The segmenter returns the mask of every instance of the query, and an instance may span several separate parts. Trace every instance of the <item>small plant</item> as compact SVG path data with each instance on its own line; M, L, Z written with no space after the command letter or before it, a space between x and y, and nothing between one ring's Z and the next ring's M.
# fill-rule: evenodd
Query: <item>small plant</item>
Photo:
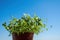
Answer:
M6 30L7 28L7 32L8 30L11 34L14 33L18 33L16 34L27 32L32 32L36 34L37 34L42 31L43 31L43 28L45 28L45 24L42 22L41 18L40 18L37 16L32 17L27 14L24 14L20 19L14 18L12 19L8 25L6 25L6 22L2 24L5 28Z

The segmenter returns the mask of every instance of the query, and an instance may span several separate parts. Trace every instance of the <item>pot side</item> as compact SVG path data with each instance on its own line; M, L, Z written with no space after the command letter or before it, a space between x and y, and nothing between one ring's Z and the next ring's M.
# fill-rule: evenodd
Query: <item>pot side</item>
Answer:
M27 32L23 33L25 34L21 33L19 35L15 33L12 34L12 36L13 40L33 40L33 37L34 33L30 33Z

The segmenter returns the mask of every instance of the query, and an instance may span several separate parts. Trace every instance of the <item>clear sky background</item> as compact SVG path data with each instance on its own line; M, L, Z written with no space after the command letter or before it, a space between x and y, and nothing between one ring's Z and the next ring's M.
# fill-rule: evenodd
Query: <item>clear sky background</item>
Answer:
M34 34L34 40L60 40L60 0L0 0L0 40L12 40L12 36L9 37L8 34L9 36L9 32L5 30L5 29L2 25L2 23L6 21L8 24L8 22L11 18L11 16L13 16L17 18L19 18L25 13L27 13L31 15L32 17L34 14L35 13L40 17L43 19L47 19L45 18L49 19L47 21L47 27L50 29L47 31L43 31L45 32L40 33L37 35ZM54 27L50 28L50 26L51 25Z

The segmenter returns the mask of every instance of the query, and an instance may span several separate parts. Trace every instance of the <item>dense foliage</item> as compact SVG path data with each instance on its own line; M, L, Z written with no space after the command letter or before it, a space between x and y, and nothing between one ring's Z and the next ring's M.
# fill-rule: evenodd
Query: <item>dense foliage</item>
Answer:
M32 17L27 14L23 15L20 19L14 18L13 18L7 26L6 22L2 24L5 28L6 29L11 33L18 33L16 34L27 32L32 32L37 34L42 31L43 31L43 28L45 28L45 24L42 22L41 18L40 18L37 16Z

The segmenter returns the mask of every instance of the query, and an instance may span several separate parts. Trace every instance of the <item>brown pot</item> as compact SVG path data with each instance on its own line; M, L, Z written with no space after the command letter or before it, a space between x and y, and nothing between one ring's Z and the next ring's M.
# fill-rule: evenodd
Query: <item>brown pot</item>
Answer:
M18 34L14 33L12 34L13 40L33 40L33 34L35 33L31 33L25 32L27 33L16 35Z

